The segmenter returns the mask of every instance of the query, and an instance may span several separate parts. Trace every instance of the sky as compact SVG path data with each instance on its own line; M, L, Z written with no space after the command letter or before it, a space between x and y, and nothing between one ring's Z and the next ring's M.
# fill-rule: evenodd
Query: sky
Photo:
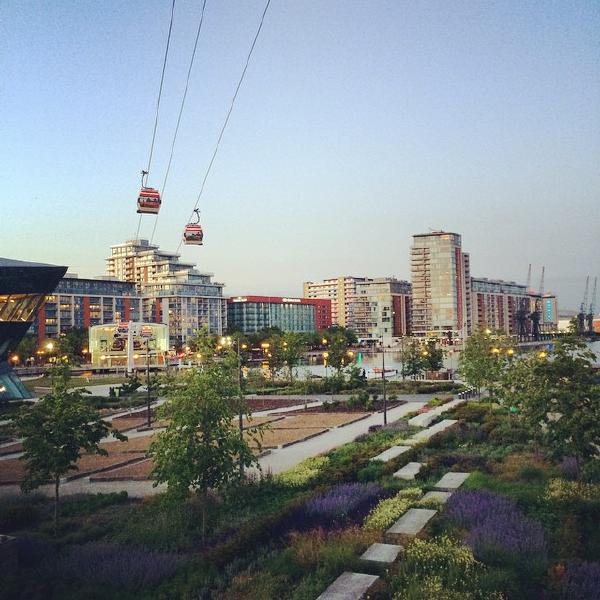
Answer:
M600 169L600 6L599 2L451 1L272 0L239 96L200 203L205 246L181 248L182 257L226 284L225 294L302 295L302 282L341 275L410 277L409 252L413 234L440 229L462 233L463 249L471 254L471 275L525 282L529 262L533 265L532 287L538 286L542 264L546 267L546 290L556 292L561 308L576 309L582 299L586 275L600 274ZM53 2L6 0L0 7L0 256L68 265L81 276L103 275L110 246L135 237L138 225L136 202L141 170L147 163L171 4L169 0ZM205 17L178 140L154 240L162 249L176 251L196 198L264 6L264 1L207 0ZM172 38L149 184L158 187L164 176L202 1L176 0ZM139 237L151 237L155 217L144 216Z

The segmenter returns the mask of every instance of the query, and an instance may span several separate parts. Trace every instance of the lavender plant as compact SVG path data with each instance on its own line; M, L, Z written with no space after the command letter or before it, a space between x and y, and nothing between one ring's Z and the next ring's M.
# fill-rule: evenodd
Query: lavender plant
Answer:
M490 559L502 556L528 560L545 561L547 557L547 546L543 528L540 523L526 517L517 506L514 500L506 496L483 490L476 491L459 491L452 495L447 503L445 513L446 518L469 530L465 539L478 559Z
M184 560L177 554L151 551L143 547L95 542L73 547L68 554L46 563L42 568L42 575L46 577L57 577L66 581L80 581L111 586L116 588L137 591L156 584L173 574Z
M325 493L308 501L305 507L306 513L311 516L316 516L329 519L336 520L342 519L346 517L355 509L371 500L379 497L382 493L382 489L379 485L372 483L367 484L353 483L344 483L333 487Z
M564 585L562 590L561 599L566 600L600 600L600 563L596 562L583 562L579 563L573 562L566 563Z

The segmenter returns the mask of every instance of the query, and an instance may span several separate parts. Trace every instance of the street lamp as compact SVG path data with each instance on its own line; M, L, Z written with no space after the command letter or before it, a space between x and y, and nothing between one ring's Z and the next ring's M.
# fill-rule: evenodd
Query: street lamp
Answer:
M146 339L146 365L147 387L147 427L150 428L151 426L151 403L150 380L150 369L149 348L150 342L155 339L150 337Z
M541 357L542 359L547 357L547 354L544 350L540 351L538 355L540 359Z
M385 357L385 347L383 335L381 339L382 355L382 376L383 398L383 421L385 427L387 424L387 399L386 380Z

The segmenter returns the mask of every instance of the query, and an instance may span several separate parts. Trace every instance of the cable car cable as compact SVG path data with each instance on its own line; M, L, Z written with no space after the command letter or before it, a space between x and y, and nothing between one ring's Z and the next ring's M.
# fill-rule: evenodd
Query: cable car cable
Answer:
M225 119L220 131L214 150L203 179L200 190L190 216L190 221L193 216L195 211L198 207L204 188L220 146L221 141L233 110L235 102L244 79L248 66L259 36L262 29L266 14L272 0L267 0L265 7L263 11L259 25L248 53L245 64L233 96ZM176 251L178 252L181 247L182 241L180 241Z
M147 176L150 171L154 148L157 128L159 115L159 111L162 94L165 73L169 50L171 37L175 4L175 0L172 0L171 14L167 40L164 57L161 75L158 97L157 98L155 119L151 144L147 167L146 170L146 179L147 181Z
M190 79L196 53L200 34L202 27L204 17L206 2L208 0L203 0L203 2L199 24L197 30L193 49L188 69L185 87L181 102L175 130L171 146L170 154L167 167L161 189L161 198L164 198L165 189L166 187L174 154L174 150L187 95L189 86ZM156 229L158 220L158 216L157 214L154 224L150 241L152 244Z

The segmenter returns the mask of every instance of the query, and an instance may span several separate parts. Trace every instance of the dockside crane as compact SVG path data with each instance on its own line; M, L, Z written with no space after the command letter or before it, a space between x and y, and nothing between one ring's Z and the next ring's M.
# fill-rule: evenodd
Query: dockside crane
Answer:
M586 278L585 290L584 293L583 300L580 306L580 310L577 316L577 326L578 332L581 336L585 333L586 317L586 310L588 302L589 286L589 274Z
M587 316L587 331L590 335L594 333L594 329L593 325L594 315L596 307L597 281L597 277L595 277L594 282L590 305L589 306L589 310Z

